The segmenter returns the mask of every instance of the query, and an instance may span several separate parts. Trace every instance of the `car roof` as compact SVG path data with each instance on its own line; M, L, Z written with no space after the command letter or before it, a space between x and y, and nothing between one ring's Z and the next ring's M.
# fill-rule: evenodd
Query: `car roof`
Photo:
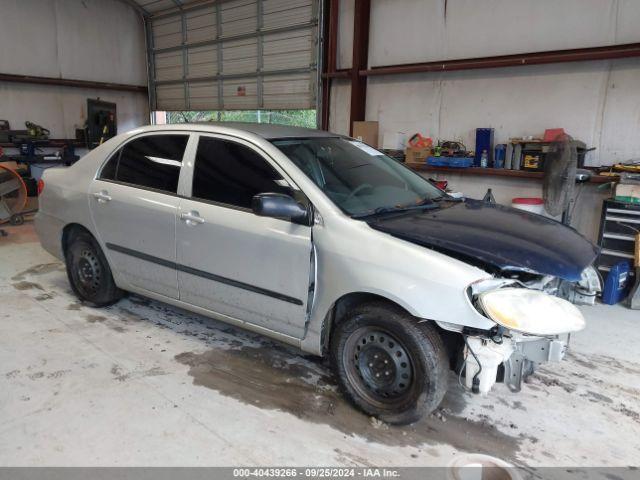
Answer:
M340 135L321 130L291 126L261 123L239 122L202 122L191 124L178 124L173 126L187 127L190 125L195 128L212 127L213 132L218 127L228 130L229 129L236 130L242 132L249 132L269 140L285 138L303 138L316 137L320 138L335 137L342 137Z

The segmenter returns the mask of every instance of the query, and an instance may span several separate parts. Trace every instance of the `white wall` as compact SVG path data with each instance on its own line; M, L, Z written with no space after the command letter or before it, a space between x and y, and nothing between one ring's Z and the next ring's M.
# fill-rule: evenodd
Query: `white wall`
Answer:
M460 192L471 198L482 198L490 187L497 203L510 205L513 198L520 197L542 197L542 182L538 180L502 177L493 177L487 178L480 176L434 172L424 172L423 176L427 178L447 180L449 188L453 191ZM600 189L594 184L581 184L576 187L576 206L573 210L571 226L595 243L598 238L600 215L602 202L605 198L609 198L611 193L609 189Z
M640 157L640 58L454 72L370 77L368 81L366 120L379 120L381 140L385 131L420 132L436 139L460 140L473 150L476 127L494 127L496 143L503 143L511 137L543 134L545 128L563 127L567 132L598 150L587 155L587 165L604 165ZM389 65L640 42L640 0L372 0L369 54L369 66ZM508 204L517 196L542 196L541 182L536 180L432 173L426 177L448 179L451 187L471 197L482 197L490 186L498 202ZM592 240L596 241L602 201L609 193L587 184L583 187L572 225ZM331 93L330 130L348 134L350 87L347 80L333 80ZM338 68L350 68L352 61L353 0L341 0L338 54Z
M570 134L597 148L587 159L590 165L609 164L640 156L640 58L631 59L441 73L370 77L368 84L366 120L379 120L381 133L388 131L420 132L440 139L461 140L472 149L476 127L494 127L496 144L512 137L543 134L545 128L562 127ZM607 45L640 41L640 0L448 0L445 17L444 0L372 0L369 66L395 64ZM341 0L338 69L351 66L353 15L353 0ZM335 82L331 94L341 99L331 114L331 129L343 133L348 132L348 110L349 86L343 82Z
M141 85L147 84L144 33L141 18L131 7L117 0L0 0L0 73L4 73ZM52 138L74 138L75 128L83 125L86 119L86 98L98 98L117 103L119 131L124 131L149 122L147 94L0 82L0 119L9 120L13 129L23 128L24 120L30 120L50 129Z

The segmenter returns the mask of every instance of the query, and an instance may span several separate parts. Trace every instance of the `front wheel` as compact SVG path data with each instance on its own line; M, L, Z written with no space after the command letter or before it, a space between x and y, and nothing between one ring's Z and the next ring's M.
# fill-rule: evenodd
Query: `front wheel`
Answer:
M80 232L71 237L66 253L66 265L69 281L74 292L79 298L90 306L101 307L116 303L125 293L115 285L108 263L100 247L96 241L89 233Z
M435 410L441 402L447 389L448 361L441 338L434 326L427 322L418 323L419 321L401 310L382 303L372 303L357 307L349 314L347 319L336 326L331 337L331 361L341 388L349 400L357 407L366 413L392 424L408 424Z

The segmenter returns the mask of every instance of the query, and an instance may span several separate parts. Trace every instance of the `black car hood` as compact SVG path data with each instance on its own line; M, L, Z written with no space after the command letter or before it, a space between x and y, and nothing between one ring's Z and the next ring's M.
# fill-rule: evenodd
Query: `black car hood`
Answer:
M402 214L382 215L368 220L368 224L375 229L414 243L437 250L473 264L500 271L525 271L554 276L570 281L579 281L582 271L594 261L598 253L598 248L574 230L552 219L507 207L476 200L467 200L463 202L444 202L439 209L408 212Z

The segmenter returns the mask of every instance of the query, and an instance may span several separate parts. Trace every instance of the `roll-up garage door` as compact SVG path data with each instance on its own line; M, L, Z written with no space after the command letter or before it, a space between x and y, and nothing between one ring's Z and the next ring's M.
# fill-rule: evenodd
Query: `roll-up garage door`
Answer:
M183 2L179 8L150 14L147 34L150 50L151 102L153 110L229 110L252 109L303 109L316 108L318 42L318 0L223 0L194 4Z

